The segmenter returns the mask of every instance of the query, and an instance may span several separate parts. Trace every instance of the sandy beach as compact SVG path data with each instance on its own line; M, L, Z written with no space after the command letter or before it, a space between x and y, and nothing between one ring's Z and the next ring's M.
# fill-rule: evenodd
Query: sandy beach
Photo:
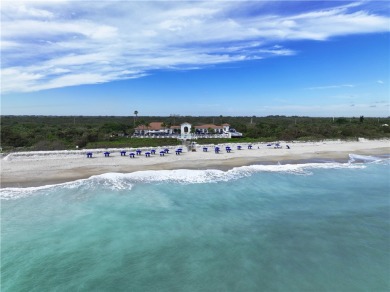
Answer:
M21 152L9 154L1 159L1 187L25 187L46 185L71 181L109 172L124 173L147 170L196 169L229 169L234 167L255 164L295 163L309 161L319 162L334 161L348 161L349 154L370 155L377 155L390 154L390 140L366 140L362 139L356 142L334 141L312 142L280 142L281 148L276 148L274 144L267 146L271 143L259 143L251 144L253 149L248 149L248 144L229 143L217 145L222 149L218 155L214 151L214 145L197 146L196 151L188 151L185 147L180 155L175 155L175 150L181 147L167 147L155 148L156 154L146 158L144 153L152 148L140 148L142 154L132 159L127 155L137 149L107 149L59 151ZM161 157L158 153L165 148L169 148L169 153ZM86 158L87 152L93 152L93 158ZM120 150L127 151L126 156L121 156ZM227 153L225 146L230 146L232 151ZM103 156L106 151L111 152L109 157ZM208 151L204 152L202 147L207 147ZM236 149L238 145L242 146L241 150ZM290 146L289 150L286 145Z

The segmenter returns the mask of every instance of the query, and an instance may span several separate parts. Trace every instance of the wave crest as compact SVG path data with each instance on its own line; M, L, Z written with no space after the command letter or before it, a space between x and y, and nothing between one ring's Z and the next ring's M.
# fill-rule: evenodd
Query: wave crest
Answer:
M92 176L87 179L82 179L70 182L54 185L50 185L38 187L20 188L8 188L0 189L0 199L14 199L41 194L45 194L49 191L61 189L74 189L78 191L105 190L131 190L134 185L141 183L160 183L169 182L181 184L214 183L235 180L245 177L250 176L254 173L263 172L276 172L297 175L312 175L312 169L366 168L366 163L390 163L390 158L383 158L372 156L349 154L350 160L346 163L335 163L337 162L321 163L291 164L263 165L255 165L236 167L226 171L214 169L198 170L181 169L173 170L163 170L141 171L130 173L108 173Z
M378 163L387 162L389 161L389 157L387 156L380 157L376 156L366 155L353 154L349 154L349 162L354 163L373 163L371 162Z

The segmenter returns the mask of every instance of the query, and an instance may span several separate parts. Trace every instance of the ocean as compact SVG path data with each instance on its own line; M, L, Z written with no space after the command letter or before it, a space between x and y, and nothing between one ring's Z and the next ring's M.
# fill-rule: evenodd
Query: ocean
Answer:
M349 162L329 162L286 165L257 165L238 167L227 171L217 170L190 170L144 171L128 174L111 173L63 184L31 188L7 188L1 190L1 291L256 291L390 291L390 158L352 155Z

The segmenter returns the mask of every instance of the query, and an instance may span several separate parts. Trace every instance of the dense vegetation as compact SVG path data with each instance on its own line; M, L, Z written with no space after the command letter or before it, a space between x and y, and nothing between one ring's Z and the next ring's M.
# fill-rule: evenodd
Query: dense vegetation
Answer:
M133 132L136 125L159 121L163 122L168 125L179 125L185 121L195 125L211 123L217 124L228 123L238 131L243 133L245 141L306 140L339 139L354 139L361 137L370 139L379 138L390 138L390 127L382 125L390 125L390 118L366 118L362 116L354 118L321 118L277 116L259 117L205 117L183 116L166 117L138 116L125 117L107 116L90 117L86 116L1 116L1 146L3 151L26 150L54 150L82 148L132 147L170 145L175 145L179 143L176 139L141 139L129 138ZM202 144L219 143L222 139L201 139L196 142Z

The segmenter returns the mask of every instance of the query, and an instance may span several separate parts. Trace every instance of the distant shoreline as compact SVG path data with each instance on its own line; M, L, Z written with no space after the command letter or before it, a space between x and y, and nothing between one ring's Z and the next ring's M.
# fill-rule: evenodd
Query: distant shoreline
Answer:
M338 162L348 161L349 154L372 155L390 154L390 140L364 140L360 142L333 141L313 142L300 142L286 143L292 148L287 150L285 142L280 144L282 148L277 149L264 143L258 143L252 144L252 149L248 149L247 143L228 143L232 148L232 153L227 153L224 145L220 145L221 151L218 155L210 145L207 152L203 152L203 145L199 145L196 152L188 152L184 148L182 154L176 155L174 150L180 146L170 146L170 153L164 156L159 156L160 148L156 148L156 154L146 158L144 152L135 158L129 158L128 153L125 157L120 155L120 149L108 149L56 151L22 152L9 154L1 159L1 187L34 187L61 183L88 178L92 176L110 172L123 173L129 173L137 171L156 170L191 169L215 169L226 170L236 167L257 164L292 164L314 162L325 162L329 161ZM86 152L93 152L93 158L86 158ZM110 157L104 157L105 150L111 152ZM238 144L242 145L242 150L236 150Z

